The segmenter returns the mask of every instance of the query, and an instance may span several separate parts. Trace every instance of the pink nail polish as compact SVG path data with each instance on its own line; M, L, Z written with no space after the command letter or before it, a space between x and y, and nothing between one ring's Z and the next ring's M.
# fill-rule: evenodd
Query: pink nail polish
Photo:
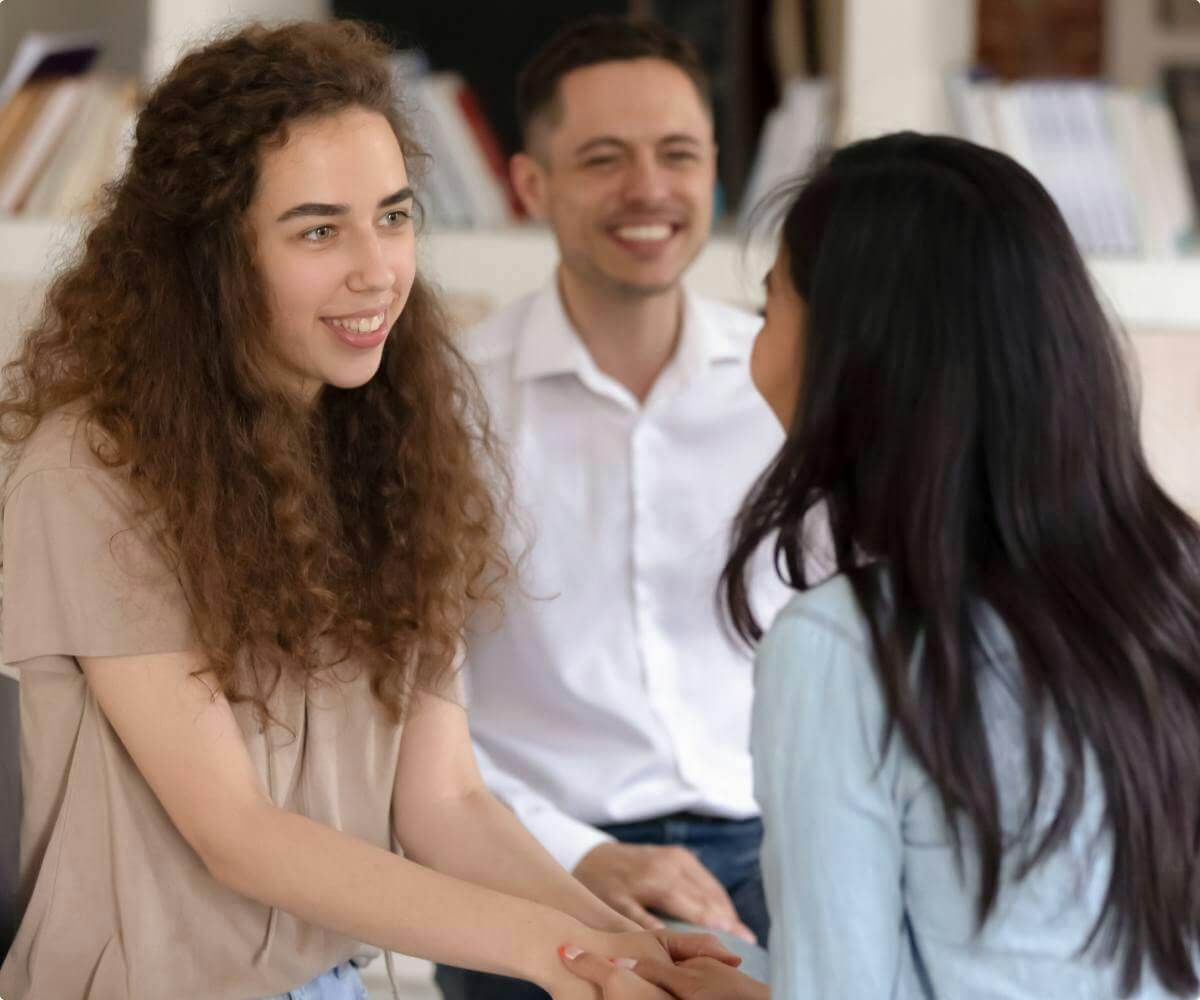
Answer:
M561 955L570 960L574 960L582 954L582 949L574 946L564 946L559 949Z
M618 958L609 959L616 967L624 969L631 970L636 966L637 962L635 959L626 957L618 957Z

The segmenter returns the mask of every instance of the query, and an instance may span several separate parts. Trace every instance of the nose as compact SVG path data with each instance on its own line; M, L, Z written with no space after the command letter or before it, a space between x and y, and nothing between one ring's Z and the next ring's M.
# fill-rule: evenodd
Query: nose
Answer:
M639 151L626 172L624 180L624 197L631 202L655 204L664 200L669 196L667 172L658 162L652 151Z
M371 291L386 290L395 284L396 274L385 253L379 236L373 233L361 237L354 250L354 257L347 283L352 291Z

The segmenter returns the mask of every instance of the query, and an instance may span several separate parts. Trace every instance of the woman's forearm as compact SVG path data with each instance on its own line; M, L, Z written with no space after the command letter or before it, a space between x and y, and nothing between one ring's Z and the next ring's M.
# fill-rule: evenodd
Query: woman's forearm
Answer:
M576 938L595 935L576 920L545 905L483 887L438 872L302 816L266 804L245 819L245 837L236 851L208 864L215 877L242 895L285 910L304 920L373 945L443 963L525 979L549 989L565 979L555 948Z
M640 930L637 925L612 909L563 869L511 812L483 788L465 795L439 801L435 807L427 807L411 828L398 828L397 834L407 857L442 872L488 888L551 906L598 930L615 932Z

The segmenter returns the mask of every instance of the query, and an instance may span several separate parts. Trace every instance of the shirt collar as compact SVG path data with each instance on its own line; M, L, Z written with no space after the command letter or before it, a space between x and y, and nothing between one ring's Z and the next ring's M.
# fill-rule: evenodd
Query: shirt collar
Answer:
M556 278L552 278L533 298L521 332L513 369L516 380L521 381L568 373L583 376L597 371L595 364L568 317L561 299ZM683 293L683 324L681 337L675 360L689 374L697 372L716 362L743 360L747 349L714 315L713 307L693 294L685 287Z

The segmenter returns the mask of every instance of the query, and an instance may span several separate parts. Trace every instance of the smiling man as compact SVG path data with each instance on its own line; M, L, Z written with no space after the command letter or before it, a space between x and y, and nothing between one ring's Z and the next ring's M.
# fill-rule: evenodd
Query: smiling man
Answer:
M752 387L747 364L758 319L685 290L681 279L710 236L716 157L707 79L692 46L656 22L603 18L577 23L553 38L523 71L517 92L525 148L510 163L515 187L531 215L550 223L561 261L549 283L467 334L466 349L490 402L494 429L509 447L519 519L531 530L512 533L514 557L533 539L501 621L476 621L469 634L467 677L473 737L488 783L562 864L610 905L648 928L670 916L766 943L767 921L758 862L761 829L753 796L748 734L752 690L750 658L721 629L714 596L732 520L740 500L782 442L779 426ZM447 998L522 997L540 992L514 982L443 968L437 976ZM784 591L764 582L757 605L769 621Z

